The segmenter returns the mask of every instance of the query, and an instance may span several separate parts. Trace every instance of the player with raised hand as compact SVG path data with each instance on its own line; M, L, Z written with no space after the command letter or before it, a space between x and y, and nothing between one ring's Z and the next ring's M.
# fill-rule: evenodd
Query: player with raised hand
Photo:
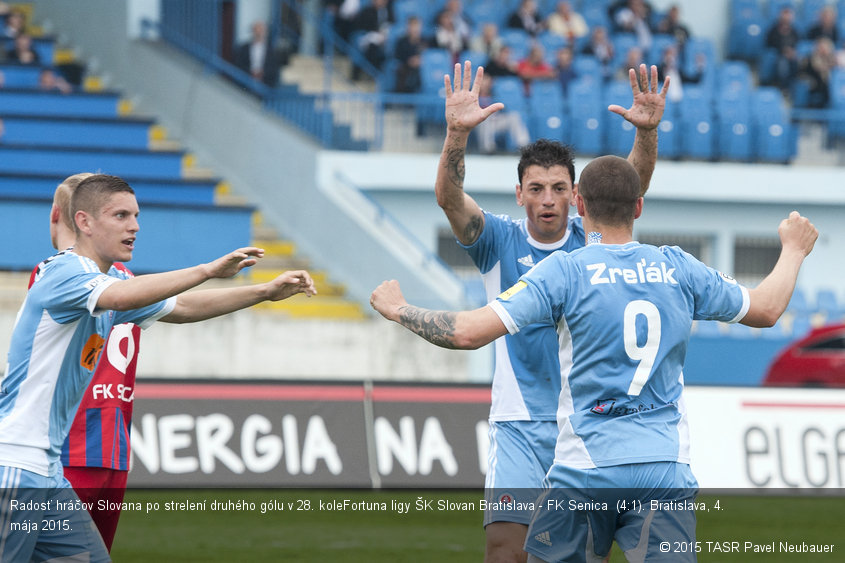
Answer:
M518 278L556 250L572 251L586 244L581 218L568 216L577 191L573 149L558 142L541 139L522 148L517 170L516 202L527 210L524 218L516 219L482 210L475 200L463 190L467 141L472 130L504 105L498 102L482 108L478 97L485 70L478 66L473 82L471 63L455 64L453 77L444 76L446 96L445 111L447 130L437 172L435 188L437 201L446 215L457 241L463 246L482 274L489 300L517 282ZM510 508L533 501L542 486L543 477L551 465L557 432L555 418L561 386L556 335L553 326L537 324L495 341L495 359L490 416L490 450L485 486L488 506L495 507L485 512L486 561L525 561L523 546L531 512L526 509ZM640 196L647 191L657 158L657 127L662 117L669 83L668 76L658 93L657 68L643 66L629 71L633 101L630 109L610 105L609 110L622 116L636 127L635 143L628 158L640 177Z
M656 247L632 241L633 223L643 210L639 175L625 159L609 156L596 159L584 168L575 201L590 243L575 251L553 253L485 307L463 312L431 311L407 304L396 281L383 282L371 295L371 304L379 313L435 344L446 348L475 349L505 335L516 335L537 324L555 327L558 341L554 351L560 358L557 377L562 389L556 398L558 434L552 463L546 477L546 498L537 499L525 545L530 561L592 561L608 556L614 538L631 561L661 560L660 542L695 542L695 513L689 502L697 492L697 483L689 468L689 435L683 398L683 365L693 320L716 320L758 327L773 326L789 304L802 263L812 250L819 233L809 221L794 211L778 227L782 251L773 271L754 289L749 290L676 247ZM695 552L672 553L672 561L695 561ZM618 500L628 500L625 510L619 510Z

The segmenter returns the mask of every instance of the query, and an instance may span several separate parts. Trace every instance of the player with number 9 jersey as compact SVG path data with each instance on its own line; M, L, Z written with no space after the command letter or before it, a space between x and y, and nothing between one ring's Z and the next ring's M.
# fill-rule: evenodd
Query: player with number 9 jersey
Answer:
M521 327L540 322L554 323L559 336L562 387L557 414L559 433L554 462L579 469L656 461L689 462L689 438L683 399L683 366L693 318L736 322L743 318L749 306L748 291L730 278L705 265L677 247L657 247L631 242L620 245L592 244L568 254L557 253L542 261L503 297L491 304L511 334L517 333Z

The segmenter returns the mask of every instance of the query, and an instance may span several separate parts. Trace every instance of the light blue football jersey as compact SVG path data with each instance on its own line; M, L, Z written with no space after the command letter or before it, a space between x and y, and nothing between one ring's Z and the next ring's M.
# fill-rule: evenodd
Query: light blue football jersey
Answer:
M532 420L555 420L560 387L559 366L557 355L557 338L553 325L538 323L496 340L494 344L495 358L490 421ZM570 251L585 246L585 239L581 217L570 217L566 233L560 241L550 244L541 243L532 238L528 232L525 219L515 220L506 215L495 215L484 211L485 226L479 238L473 245L464 247L482 274L488 302L494 300L501 292L515 284L521 276L556 250Z
M113 325L130 322L145 328L171 311L176 304L173 298L139 309L121 312L97 309L96 304L103 291L125 275L113 267L107 275L100 272L94 261L65 250L39 264L35 280L18 313L11 340L5 376L0 387L0 465L20 468L45 476L54 476L60 467L59 457L76 410L89 383L104 343Z
M706 266L677 247L656 247L633 242L623 245L593 244L570 253L554 253L491 304L512 335L535 323L553 323L557 328L561 386L557 416L559 431L554 462L577 468L588 468L657 461L689 462L688 428L682 394L684 361L693 319L736 322L744 318L750 304L747 290L732 279Z

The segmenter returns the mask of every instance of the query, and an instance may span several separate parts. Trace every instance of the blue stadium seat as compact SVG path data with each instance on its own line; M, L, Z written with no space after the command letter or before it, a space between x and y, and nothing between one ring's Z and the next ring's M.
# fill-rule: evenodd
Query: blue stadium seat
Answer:
M473 73L477 67L486 65L488 61L488 56L486 53L475 51L467 50L461 52L458 57L458 61L462 63L468 60L472 63Z
M817 302L816 309L820 312L825 313L827 322L838 321L845 317L845 304L840 304L837 299L836 294L833 290L827 289L820 289L817 294Z
M646 64L658 64L663 58L663 53L666 48L673 45L677 47L677 42L674 36L665 34L653 34L652 43L648 52L644 54ZM681 54L679 51L677 54L680 59Z
M503 76L494 78L492 85L492 97L498 102L502 102L508 110L513 111L525 112L526 106L525 90L522 78Z
M568 46L568 41L559 35L549 32L544 32L537 37L537 41L542 45L548 57L551 53L553 60L556 59L556 54L559 49Z
M791 338L794 340L804 337L813 327L810 317L806 315L798 315L793 318L791 326Z
M796 15L795 24L803 36L817 21L819 14L824 6L828 4L828 0L803 0Z
M679 105L667 102L663 117L658 128L658 152L659 156L669 158L676 158L680 156L682 151L681 142L681 120L679 114Z
M831 72L829 85L830 91L830 107L834 113L828 124L828 134L833 138L845 138L845 69L835 69Z
M445 74L452 74L453 68L453 61L451 53L444 49L429 48L422 52L421 57L420 69L423 92L435 92L440 91L443 87Z
M728 56L748 60L756 60L762 51L765 41L765 34L768 26L760 4L758 0L733 0L730 5L730 24L728 30Z
M509 13L505 7L496 2L475 2L464 7L465 12L473 22L478 32L484 23L491 22L502 28L508 17Z
M639 46L636 36L631 33L616 33L611 38L614 48L614 55L612 64L613 70L619 68L626 60L628 51L633 47ZM643 52L643 58L648 54L644 53Z
M799 15L797 0L768 0L766 4L767 8L766 15L766 20L770 26L777 18L781 10L781 9L787 7L792 9L796 17Z
M709 160L714 158L715 152L716 127L713 116L712 102L713 90L702 85L692 85L684 87L684 96L680 103L680 112L679 110L681 139L680 148L681 154L689 158L704 159Z
M429 13L425 7L426 3L415 0L396 0L393 5L394 22L391 29L399 29L404 30L407 20L412 16L416 16L421 19L424 26L428 23Z
M607 113L606 106L602 105L602 81L595 76L584 76L570 83L567 96L571 125L569 142L575 146L576 150L580 153L597 155L604 152L603 135L604 123Z
M608 16L606 7L592 3L587 6L584 6L580 13L582 15L590 29L601 26L605 28L610 34L611 26L610 28L611 23Z
M765 161L786 163L794 157L797 151L797 132L791 122L787 105L779 89L772 87L761 87L754 91L751 104L753 117L753 136L756 149L756 158Z
M748 64L742 61L724 61L719 67L717 74L717 82L716 87L722 91L736 91L749 92L752 86L752 77L751 70Z
M507 28L500 30L500 36L504 44L508 45L511 49L513 59L518 61L524 58L529 52L533 39L525 30Z
M696 62L699 55L702 55L706 61L706 67L704 80L708 80L715 75L714 70L717 60L715 46L712 40L708 38L691 37L684 44L682 65L683 64L684 71L691 75L696 72Z
M616 114L607 114L605 137L606 141L605 150L613 154L624 156L628 154L633 143L636 131L632 124ZM603 107L613 104L629 107L631 100L631 87L629 82L623 81L611 81L605 87Z
M596 57L589 55L577 55L573 60L573 67L579 78L581 77L592 76L597 78L602 75L602 71L601 64Z
M535 81L531 86L530 95L528 100L529 114L529 129L533 139L546 138L561 141L568 139L569 135L569 118L565 112L565 105L561 87L557 81Z
M813 314L815 311L808 301L804 292L801 288L796 287L788 304L786 311L797 316Z
M149 131L153 123L152 119L108 118L89 118L85 120L73 118L7 115L3 117L5 132L2 139L6 143L34 146L73 147L135 149L147 149L149 144Z
M731 0L729 9L730 11L730 19L732 23L748 21L759 21L763 16L761 5L759 0Z

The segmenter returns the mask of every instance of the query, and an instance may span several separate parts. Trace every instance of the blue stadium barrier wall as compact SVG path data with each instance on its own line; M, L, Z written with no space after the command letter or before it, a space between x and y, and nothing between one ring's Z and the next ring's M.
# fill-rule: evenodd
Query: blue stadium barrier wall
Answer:
M140 150L147 149L149 145L149 133L153 120L149 119L111 118L50 117L13 115L3 117L4 129L3 142L9 144L39 146L117 149L133 149Z
M158 205L151 204L142 207L139 218L140 226L132 261L128 265L135 273L146 273L183 268L212 260L240 247L249 246L251 239L251 220L253 209L249 207L190 206ZM8 242L0 246L0 270L29 271L40 261L56 252L50 246L48 224L51 200L0 199L0 239Z
M177 204L182 205L213 205L215 190L219 179L204 180L182 179L151 179L123 177L133 188L138 201L142 206L149 203ZM52 199L56 187L65 177L64 175L20 174L0 173L0 198L35 198Z

